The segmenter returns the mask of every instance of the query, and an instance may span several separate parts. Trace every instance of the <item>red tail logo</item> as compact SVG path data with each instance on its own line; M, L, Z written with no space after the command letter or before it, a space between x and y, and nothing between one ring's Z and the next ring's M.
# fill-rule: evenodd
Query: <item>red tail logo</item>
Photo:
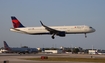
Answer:
M19 21L16 17L12 16L11 19L12 19L13 27L16 28L24 27Z

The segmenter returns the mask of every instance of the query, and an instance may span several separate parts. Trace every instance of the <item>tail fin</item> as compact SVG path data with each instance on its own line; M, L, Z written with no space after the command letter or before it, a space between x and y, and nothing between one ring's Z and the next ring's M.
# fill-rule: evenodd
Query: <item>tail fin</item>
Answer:
M15 28L19 28L24 27L15 16L11 16L12 21L14 29Z
M4 46L5 50L11 50L11 49L6 42L5 40L4 42Z

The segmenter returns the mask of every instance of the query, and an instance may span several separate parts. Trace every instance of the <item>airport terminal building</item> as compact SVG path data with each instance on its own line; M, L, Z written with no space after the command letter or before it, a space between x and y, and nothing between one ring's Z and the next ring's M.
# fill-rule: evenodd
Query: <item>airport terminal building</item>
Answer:
M42 52L47 53L52 53L59 54L63 52L62 50L45 50Z

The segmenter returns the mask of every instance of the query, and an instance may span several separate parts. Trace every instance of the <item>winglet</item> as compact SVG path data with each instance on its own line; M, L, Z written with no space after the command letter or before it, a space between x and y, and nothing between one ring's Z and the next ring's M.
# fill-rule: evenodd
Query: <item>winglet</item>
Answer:
M47 26L43 24L41 20L40 22L43 27L45 27Z
M43 27L44 25L40 19L40 22Z

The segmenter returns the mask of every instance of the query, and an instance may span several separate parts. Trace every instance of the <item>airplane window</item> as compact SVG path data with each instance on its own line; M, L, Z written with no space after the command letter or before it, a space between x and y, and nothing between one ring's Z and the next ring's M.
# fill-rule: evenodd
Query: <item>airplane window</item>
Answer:
M90 28L92 28L91 26Z

